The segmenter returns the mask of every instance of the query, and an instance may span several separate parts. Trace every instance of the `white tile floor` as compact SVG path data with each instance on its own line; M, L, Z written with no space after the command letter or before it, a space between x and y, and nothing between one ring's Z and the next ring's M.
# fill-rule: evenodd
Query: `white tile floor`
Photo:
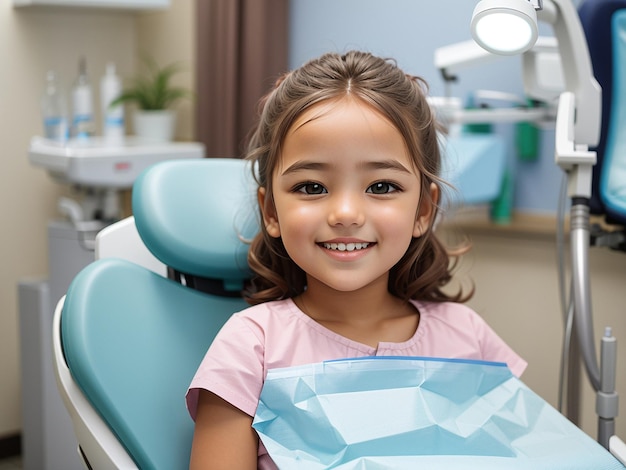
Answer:
M17 456L19 457L13 457L6 459L0 459L0 470L21 470L22 468L22 462L21 457Z

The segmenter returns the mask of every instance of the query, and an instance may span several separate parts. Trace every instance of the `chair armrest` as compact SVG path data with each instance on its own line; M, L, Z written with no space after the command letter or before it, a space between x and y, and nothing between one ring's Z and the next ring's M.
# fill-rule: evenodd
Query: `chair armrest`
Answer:
M79 444L81 456L86 462L88 468L114 468L128 470L137 470L137 466L113 433L95 410L74 381L66 363L61 342L61 319L62 311L65 300L65 296L58 302L53 319L53 353L54 371L59 392L72 421L73 428Z
M626 445L618 436L614 435L609 440L609 450L613 455L616 458L624 465L626 466Z

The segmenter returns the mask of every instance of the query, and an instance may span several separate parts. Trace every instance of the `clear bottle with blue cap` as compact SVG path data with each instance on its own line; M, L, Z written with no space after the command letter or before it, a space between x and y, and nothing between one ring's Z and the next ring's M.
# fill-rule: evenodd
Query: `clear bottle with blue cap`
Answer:
M102 112L102 135L106 143L118 143L123 140L125 133L125 129L124 108L122 103L113 103L123 93L121 80L117 74L115 63L109 62L106 66L106 71L101 80L100 87L100 93Z
M79 73L72 91L73 120L72 124L73 132L73 136L77 138L88 138L94 134L93 97L92 89L89 78L87 74L86 58L81 57L79 63Z
M46 81L44 91L41 100L41 111L43 120L44 132L44 136L48 139L60 142L65 142L69 137L69 133L68 118L66 96L58 81L57 74L51 70L46 73Z

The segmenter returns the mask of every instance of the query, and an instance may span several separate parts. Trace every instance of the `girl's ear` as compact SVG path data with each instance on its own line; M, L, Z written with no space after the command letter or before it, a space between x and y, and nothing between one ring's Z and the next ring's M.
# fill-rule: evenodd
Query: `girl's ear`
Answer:
M435 208L439 200L439 188L435 183L431 183L429 188L430 198L425 195L420 196L420 203L414 226L413 237L417 238L421 236L426 232L433 222L433 218L435 213Z
M261 209L263 216L263 222L266 228L267 233L272 237L276 238L280 238L280 229L274 205L271 197L267 197L266 188L260 187L257 194L259 206Z

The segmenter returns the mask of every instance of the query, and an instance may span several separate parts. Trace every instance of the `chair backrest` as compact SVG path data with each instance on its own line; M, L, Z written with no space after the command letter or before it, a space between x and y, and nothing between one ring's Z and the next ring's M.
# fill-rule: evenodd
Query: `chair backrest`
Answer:
M258 227L257 221L250 209L255 206L256 196L254 181L246 163L236 159L209 159L203 160L172 161L153 166L137 179L133 187L132 205L137 229L144 243L153 254L166 265L188 277L223 281L225 290L241 290L241 280L250 277L247 261L247 245L241 241L254 237Z
M125 260L109 258L96 261L79 273L68 290L61 316L61 338L66 361L73 379L140 468L171 469L188 467L193 424L185 408L184 394L195 371L215 335L230 315L247 306L241 297L216 295L197 291ZM142 174L133 189L133 209L138 230L146 245L158 259L182 273L209 278L223 284L226 290L240 287L249 274L246 261L247 245L242 239L252 236L256 230L253 187L246 164L240 160L208 159L202 160L167 162L155 165Z
M580 5L579 14L589 48L594 74L602 89L602 118L600 139L597 148L597 163L594 169L591 208L593 213L606 215L609 222L626 225L626 135L623 131L626 127L626 87L625 83L626 51L626 0L587 0Z

